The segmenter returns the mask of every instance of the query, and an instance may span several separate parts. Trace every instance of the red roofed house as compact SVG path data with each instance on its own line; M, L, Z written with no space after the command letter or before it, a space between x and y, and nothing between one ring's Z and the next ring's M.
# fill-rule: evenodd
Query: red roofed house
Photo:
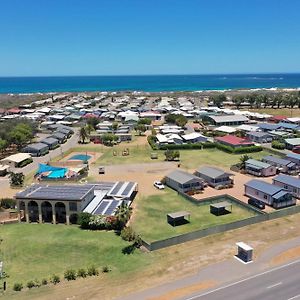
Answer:
M220 137L216 137L215 140L217 142L224 145L234 147L234 148L241 147L245 147L254 146L254 143L248 140L231 135L225 135L227 136Z
M287 117L285 116L280 115L276 116L273 116L269 118L269 122L278 123L286 119Z
M21 110L17 108L12 108L6 111L8 112L6 113L11 114L20 114Z

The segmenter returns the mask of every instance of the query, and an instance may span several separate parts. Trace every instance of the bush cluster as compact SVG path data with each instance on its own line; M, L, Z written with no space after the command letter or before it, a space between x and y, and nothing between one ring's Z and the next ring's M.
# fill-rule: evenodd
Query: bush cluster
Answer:
M272 148L280 150L284 150L285 148L285 144L282 142L274 140L273 142L272 140L272 145L271 143Z
M216 143L216 148L220 150L228 153L237 154L251 153L255 152L259 152L263 150L264 149L260 146L257 146L241 147L236 148L229 146L218 143Z
M66 270L64 274L64 279L68 281L72 280L76 280L79 277L84 278L88 276L96 276L100 275L98 269L94 266L90 266L88 269L80 268L77 272L73 269ZM26 286L29 290L36 287L40 287L42 285L46 285L48 284L48 280L44 278L40 283L37 279L35 280L31 280L27 282ZM61 281L59 276L55 274L50 277L49 282L55 285L59 283ZM16 291L21 291L24 287L22 283L15 283L13 286L13 290ZM102 268L102 272L105 273L109 272L112 270L107 266L103 266Z
M16 202L16 200L15 199L7 198L3 198L0 203L1 207L7 209L12 208L10 209L15 208Z

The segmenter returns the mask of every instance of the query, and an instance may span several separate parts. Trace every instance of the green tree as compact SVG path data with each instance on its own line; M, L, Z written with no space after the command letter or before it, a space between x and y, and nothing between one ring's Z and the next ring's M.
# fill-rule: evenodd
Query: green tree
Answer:
M169 161L179 160L180 156L180 152L177 150L173 150L167 149L164 154L165 154L166 160Z
M79 137L80 141L84 144L88 138L89 136L88 132L86 127L84 126L83 128L82 126L79 132Z
M146 132L146 126L143 124L137 124L135 127L135 129L138 133L140 136Z
M138 120L138 124L151 125L151 121L152 122L150 118L142 118Z
M116 210L115 215L117 217L118 225L118 229L120 229L121 230L126 224L130 218L130 217L132 213L132 208L124 201L122 201L121 205L118 206Z
M184 127L187 123L187 119L186 117L182 115L178 115L178 116L175 121L176 125L180 127Z
M234 97L233 97L232 101L236 106L237 109L239 109L244 100L242 96L238 95Z
M111 146L118 141L118 136L114 135L116 134L106 133L101 136L102 143L105 145Z
M22 186L24 182L25 177L23 173L17 173L11 172L9 173L10 185L13 186Z
M98 123L99 123L99 119L96 117L89 117L91 118L87 118L87 125L89 125L95 130Z
M119 126L118 122L114 122L113 121L112 126L113 131L116 131L117 130Z

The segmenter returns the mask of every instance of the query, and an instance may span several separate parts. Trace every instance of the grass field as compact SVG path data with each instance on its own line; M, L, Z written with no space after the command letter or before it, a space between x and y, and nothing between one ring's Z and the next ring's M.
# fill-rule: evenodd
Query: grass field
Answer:
M44 224L22 224L3 225L0 229L0 234L2 241L0 245L1 253L0 251L1 258L4 262L5 271L9 274L8 283L11 288L14 282L21 282L25 285L28 280L48 278L54 273L63 277L63 272L70 268L77 270L80 268L86 268L92 265L99 267L107 266L112 269L112 274L121 274L125 272L129 272L148 264L150 260L144 257L142 252L137 251L130 255L126 255L122 253L122 249L130 244L124 241L113 232L95 231L86 231L82 230L76 226L72 226Z
M130 146L130 143L113 147L109 147L90 145L86 145L72 149L73 152L87 151L104 153L96 162L96 164L110 165L123 164L148 163L162 161L165 159L164 151L160 150L153 151L148 144L144 145L138 145ZM233 164L237 163L242 155L240 154L231 154L215 149L205 149L201 150L180 150L180 159L182 167L189 169L193 169L205 164L213 165L223 167L229 167ZM265 151L247 154L253 158L259 159L271 153L266 150ZM125 148L129 149L130 156L122 156L122 152ZM150 154L154 152L158 154L158 159L151 159ZM116 151L117 155L115 157L112 153Z
M258 109L247 109L247 110L255 112L268 114L275 115L282 115L288 117L300 117L300 109L298 108L291 109L289 108L279 108L281 109L273 108L262 108Z
M198 206L188 201L171 189L167 188L158 195L149 196L148 198L142 197L137 200L137 213L134 219L133 226L136 232L141 235L142 238L149 242L167 238L195 230L207 228L216 225L228 223L243 219L248 218L255 214L238 206L233 205L233 209L231 214L220 216L215 216L209 212L209 205L204 205ZM167 213L173 212L185 210L191 212L190 223L179 226L173 227L167 223L166 217Z

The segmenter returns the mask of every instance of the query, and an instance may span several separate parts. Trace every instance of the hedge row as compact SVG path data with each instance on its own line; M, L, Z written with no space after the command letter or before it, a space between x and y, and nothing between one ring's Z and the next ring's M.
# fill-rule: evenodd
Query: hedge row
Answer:
M257 146L241 147L236 148L229 146L218 143L215 143L217 149L218 149L225 152L235 154L243 154L248 153L259 152L263 150L264 149L260 146Z

